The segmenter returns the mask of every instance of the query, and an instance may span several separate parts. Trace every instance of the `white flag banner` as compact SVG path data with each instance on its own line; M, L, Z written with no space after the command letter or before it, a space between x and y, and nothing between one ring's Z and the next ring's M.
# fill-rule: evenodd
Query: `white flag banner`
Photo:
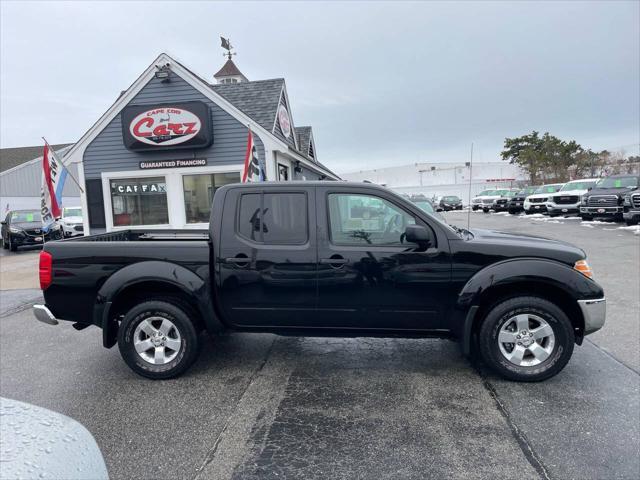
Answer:
M42 164L41 211L43 230L47 231L56 220L61 217L62 201L62 193L67 174L67 170L57 157L47 142L45 141Z

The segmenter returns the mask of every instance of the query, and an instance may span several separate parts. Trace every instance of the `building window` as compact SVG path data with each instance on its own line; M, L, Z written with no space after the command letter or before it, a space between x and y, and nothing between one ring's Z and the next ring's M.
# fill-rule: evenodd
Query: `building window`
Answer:
M308 220L306 195L302 193L268 193L264 194L243 194L240 201L238 219L238 234L254 242L272 245L303 244L308 241Z
M281 181L288 181L289 179L289 169L286 165L278 164L278 180Z
M183 176L183 183L186 223L208 223L210 215L211 206L214 194L216 189L224 185L232 183L236 183L240 181L240 172L229 172L225 173L186 175Z
M114 226L155 225L169 224L165 176L144 178L110 179L111 191L111 198Z
M415 218L411 215L386 200L374 196L364 195L330 194L329 199L330 233L332 243L346 245L402 245L406 225L415 224Z

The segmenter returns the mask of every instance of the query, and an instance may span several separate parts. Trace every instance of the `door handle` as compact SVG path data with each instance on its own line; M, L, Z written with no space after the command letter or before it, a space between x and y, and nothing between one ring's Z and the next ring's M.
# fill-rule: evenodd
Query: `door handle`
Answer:
M238 256L234 257L225 258L223 263L240 264L245 264L250 262L250 258L249 258L245 256Z
M326 258L320 259L320 264L324 264L328 265L333 268L340 268L349 262L349 260L342 257L338 255L335 255L330 258Z

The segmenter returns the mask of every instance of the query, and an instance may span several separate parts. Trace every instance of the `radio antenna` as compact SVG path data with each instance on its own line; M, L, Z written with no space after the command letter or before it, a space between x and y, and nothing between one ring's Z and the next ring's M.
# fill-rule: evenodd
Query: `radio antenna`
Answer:
M469 200L467 216L467 230L471 229L470 228L470 216L472 204L471 206L472 175L473 153L474 145L472 141L471 146L470 156L469 171L469 188L468 192L469 196Z

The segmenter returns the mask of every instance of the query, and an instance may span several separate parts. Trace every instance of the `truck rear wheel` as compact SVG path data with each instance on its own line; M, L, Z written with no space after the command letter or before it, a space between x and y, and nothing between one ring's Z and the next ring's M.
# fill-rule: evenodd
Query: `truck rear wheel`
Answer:
M183 373L196 359L199 349L198 333L194 324L184 309L175 304L158 300L152 300L143 302L132 308L125 314L118 331L118 346L123 359L133 371L143 376L154 379L165 379L175 377Z
M491 368L504 377L511 380L532 382L545 380L559 373L565 366L571 357L575 340L572 324L564 312L555 304L539 297L523 296L506 300L494 306L489 312L480 328L479 337L479 345L482 358Z

